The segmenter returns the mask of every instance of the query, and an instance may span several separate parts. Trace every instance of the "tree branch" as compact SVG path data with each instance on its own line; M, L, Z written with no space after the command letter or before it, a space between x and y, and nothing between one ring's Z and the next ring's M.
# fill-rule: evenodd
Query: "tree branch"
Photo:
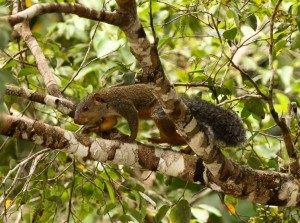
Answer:
M121 15L115 12L110 12L103 10L100 11L89 8L77 3L43 3L39 4L36 4L24 10L13 15L5 16L1 17L1 20L7 20L12 26L19 23L23 22L25 20L29 20L37 16L48 13L61 13L78 15L80 17L98 21L106 22L106 23L118 26L122 21Z
M9 85L5 85L6 89L5 93L8 95L12 95L20 97L36 102L47 105L58 110L59 111L71 117L74 117L75 106L76 106L74 103L66 99L44 94L34 91L28 89L20 88L15 86Z
M59 149L69 153L74 154L80 157L101 162L109 162L117 164L126 165L154 171L158 171L168 175L181 177L182 179L189 180L194 180L196 177L196 169L197 159L196 157L164 149L158 149L140 144L131 144L113 140L107 140L99 138L91 138L84 135L78 134L45 124L39 121L30 120L29 118L17 117L0 113L0 134L12 137L28 140L36 144L53 149Z
M36 61L37 66L44 80L47 90L49 94L54 96L61 97L61 94L58 88L58 87L51 70L41 49L37 41L33 36L29 27L29 25L28 20L24 19L21 23L14 25L14 29L22 38L32 53ZM14 1L14 12L18 10L18 1Z
M141 144L137 143L130 144L112 140L107 140L99 138L92 138L78 134L45 124L41 122L28 119L16 117L0 113L0 134L21 139L24 139L52 149L57 149L87 159L110 163L118 164L160 172L167 175L174 176L191 181L198 181L214 190L252 201L258 203L271 205L300 206L300 196L299 192L300 182L298 179L292 177L288 174L266 171L255 170L238 164L219 156L218 165L225 163L225 168L222 168L217 176L213 176L211 172L206 171L200 159L194 156L164 149L159 149ZM214 167L214 163L204 165Z

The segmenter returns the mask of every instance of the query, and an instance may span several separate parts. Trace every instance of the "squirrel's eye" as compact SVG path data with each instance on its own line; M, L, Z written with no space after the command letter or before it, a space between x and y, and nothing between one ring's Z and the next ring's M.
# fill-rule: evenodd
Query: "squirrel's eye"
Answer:
M86 106L84 106L82 110L85 112L88 111L88 107Z

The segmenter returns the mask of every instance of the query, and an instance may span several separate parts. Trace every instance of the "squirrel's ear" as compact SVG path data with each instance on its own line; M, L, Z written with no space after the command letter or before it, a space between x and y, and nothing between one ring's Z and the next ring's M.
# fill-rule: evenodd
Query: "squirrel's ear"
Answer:
M98 93L94 93L93 96L94 100L98 102L104 102L104 101L100 94Z

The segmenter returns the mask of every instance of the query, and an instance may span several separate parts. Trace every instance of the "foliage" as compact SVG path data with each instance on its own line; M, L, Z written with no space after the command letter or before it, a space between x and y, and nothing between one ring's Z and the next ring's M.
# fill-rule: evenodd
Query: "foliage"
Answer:
M22 219L26 222L54 222L61 221L80 222L110 222L114 221L129 222L238 222L297 222L299 218L298 210L261 206L258 210L250 202L223 197L223 195L208 191L200 185L155 173L144 172L125 167L84 161L58 151L53 151L37 156L32 155L44 149L24 141L0 137L0 174L1 182L12 168L16 169L1 187L0 194L2 198L5 193L9 192L0 209L3 219ZM264 99L257 97L254 85L231 64L230 59L252 78L261 92L267 93L271 76L269 63L270 21L277 1L254 0L250 1L176 1L153 1L152 5L154 28L159 39L159 51L166 75L178 86L177 91L193 96L201 97L239 113L247 129L248 143L242 148L226 148L223 152L228 157L256 169L285 171L289 162L282 140L281 132L271 115L269 105ZM78 101L88 93L119 83L132 83L140 68L131 53L124 34L118 29L108 24L101 24L71 15L60 15L52 14L39 16L31 21L31 28L56 76L61 90L67 98ZM74 131L79 128L71 119L48 107L33 103L20 98L8 97L3 101L5 83L14 83L26 88L44 92L44 86L33 57L28 50L22 53L17 53L26 48L23 42L13 38L8 24L0 23L0 107L1 111L13 110L25 115L65 129ZM276 111L284 118L287 114L288 103L295 101L299 105L300 47L300 3L296 0L284 0L280 5L274 24L274 49L272 53L276 70L273 101ZM149 13L149 1L138 1L138 13L148 35L152 36ZM146 139L158 131L148 122L143 122L140 128L139 140L147 143ZM104 4L107 10L117 8L114 1L105 2L93 0L88 3L89 7L98 8ZM0 15L7 15L11 13L10 2L0 1ZM295 142L299 135L297 120L293 118L290 126ZM122 120L118 125L119 129L128 133L127 123ZM25 1L29 4L54 1L48 1ZM26 158L27 162L21 163Z

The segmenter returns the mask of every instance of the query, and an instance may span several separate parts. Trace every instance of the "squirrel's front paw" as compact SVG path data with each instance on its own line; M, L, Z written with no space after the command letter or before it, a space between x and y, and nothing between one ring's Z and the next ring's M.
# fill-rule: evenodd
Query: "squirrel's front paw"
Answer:
M88 127L84 126L81 130L81 133L84 134L95 133L99 135L101 135L101 131L102 132L100 128L98 127Z
M82 134L90 134L88 133L93 132L89 129L91 128L83 127L80 132Z

